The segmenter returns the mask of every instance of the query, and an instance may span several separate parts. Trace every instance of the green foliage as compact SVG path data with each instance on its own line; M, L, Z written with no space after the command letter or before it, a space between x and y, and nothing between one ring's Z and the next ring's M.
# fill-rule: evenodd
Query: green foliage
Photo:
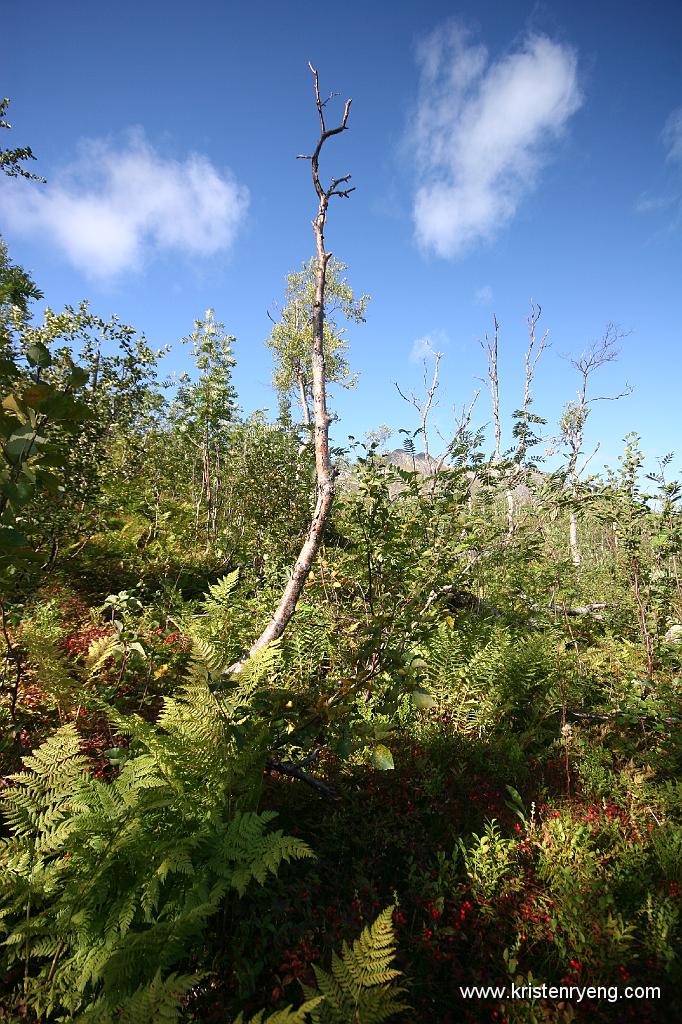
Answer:
M76 707L83 694L82 681L75 676L61 645L63 631L59 622L55 619L53 606L48 603L37 608L33 615L24 617L21 628L21 642L27 657L27 665L34 674L47 702L58 710L62 719L72 708Z
M297 272L288 275L284 308L266 343L273 353L275 365L273 380L276 388L283 397L295 396L303 405L303 411L307 423L310 417L312 374L312 326L316 261L314 257ZM324 348L327 381L351 388L355 383L346 357L347 345L343 329L337 324L337 312L351 323L364 323L364 314L370 298L367 294L356 300L353 290L343 275L348 268L332 256L326 270Z
M55 360L49 346L51 339L46 331L28 327L26 301L37 294L29 279L22 280L17 268L8 267L4 251L0 253L0 275L1 371L3 394L0 404L0 571L6 578L15 575L25 558L31 558L30 544L25 533L33 518L33 506L37 497L48 493L52 498L64 491L64 474L70 458L68 449L61 439L71 436L84 426L88 413L85 404L76 395L85 382L85 375L69 354L62 354L59 374L52 372Z
M473 837L469 844L465 844L460 838L459 845L464 861L466 872L471 884L473 893L481 895L485 899L490 899L497 891L502 880L513 868L514 842L504 838L498 826L494 820L487 824L484 835Z
M389 910L329 962L330 948L399 893L400 961L427 1019L444 1019L453 966L472 983L571 974L599 983L622 968L676 978L680 932L680 746L681 490L666 456L647 484L637 436L629 435L619 471L586 480L581 465L590 401L569 403L559 424L568 465L550 475L533 454L542 421L525 407L515 414L515 447L503 464L485 458L481 433L461 427L434 474L407 430L402 452L380 454L380 439L334 454L339 471L333 520L287 632L233 675L228 672L269 620L305 536L315 498L314 460L286 406L292 397L309 403L312 263L289 279L285 308L270 340L282 406L274 423L260 411L243 418L232 382L234 341L210 309L189 337L196 369L167 397L158 376L160 355L131 327L95 316L85 304L30 321L30 304L39 290L0 244L0 608L5 660L0 668L4 823L9 833L0 850L3 969L24 1015L105 1022L190 1019L201 999L224 998L223 1015L247 1006L252 1023L384 1021L403 1012ZM358 324L367 309L331 260L326 341L330 382L351 385L341 317ZM569 559L568 526L579 514L581 565ZM308 859L319 850L321 867L298 877L282 863ZM297 1010L290 985L319 986ZM514 522L510 530L505 491L513 482Z
M22 165L25 161L36 159L30 147L21 147L10 150L0 149L0 171L10 177L19 177L44 183L45 179L26 170ZM13 127L4 119L10 103L9 98L5 98L0 101L0 128L9 129Z
M71 723L62 727L25 762L26 770L13 776L13 787L4 793L5 814L14 836L2 844L2 923L9 960L26 963L26 997L37 1013L87 1013L83 1019L103 1021L115 1019L137 1020L154 1008L154 1019L177 1020L178 999L193 983L194 976L175 977L169 970L184 959L231 891L242 896L253 881L263 884L283 862L313 855L304 842L268 828L275 814L240 809L251 801L254 782L262 775L263 759L253 754L260 740L243 732L238 745L234 698L223 700L209 690L205 669L195 664L186 683L175 696L166 699L156 727L103 706L112 724L130 737L130 748L117 777L107 784L88 775L77 731Z
M372 925L366 928L352 946L344 942L341 956L333 953L331 974L315 966L317 986L324 999L311 1013L312 1024L382 1024L407 1007L400 997L405 989L395 983L401 972L391 966L395 955L395 941L392 925L393 907L388 907L377 918ZM314 995L314 990L304 986L307 997Z
M306 1024L310 1019L310 1013L323 1001L323 997L315 997L306 1001L295 1011L290 1006L283 1010L277 1011L265 1017L265 1011L260 1011L246 1021L241 1012L232 1024Z
M174 971L163 980L158 970L152 981L136 990L131 996L112 1005L109 1000L101 998L86 1007L79 1020L94 1024L113 1024L120 1021L126 1024L146 1024L150 1021L158 1021L162 1024L174 1024L178 1018L178 1007L189 992L199 979L201 975L177 975Z

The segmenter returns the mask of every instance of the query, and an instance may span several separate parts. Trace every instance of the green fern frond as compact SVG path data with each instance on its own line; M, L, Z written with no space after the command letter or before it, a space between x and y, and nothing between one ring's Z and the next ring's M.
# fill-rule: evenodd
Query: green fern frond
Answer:
M246 1021L241 1012L232 1024L307 1024L310 1014L323 1000L323 996L317 996L307 1001L295 1010L290 1006L264 1017L265 1011L261 1010Z
M28 654L28 665L35 675L38 685L49 702L63 715L71 709L77 702L82 683L72 676L70 666L66 657L58 644L58 637L53 629L45 628L38 624L29 621L22 630L22 643Z
M55 850L67 837L69 828L64 820L67 815L82 807L80 782L86 773L87 761L80 748L80 737L74 725L70 723L60 729L32 754L24 758L26 770L10 776L14 785L3 792L4 814L8 824L17 837L35 837L35 852Z
M264 681L271 681L277 670L282 655L281 644L281 638L277 638L258 650L246 663L240 674L243 678L244 682L253 687L257 687Z
M117 651L121 650L121 644L115 636L103 636L92 641L88 649L85 661L86 669L90 677L94 676L103 668L105 664Z
M390 966L395 955L396 945L392 925L393 907L387 907L371 926L364 929L360 937L350 947L344 941L341 957L333 953L331 975L314 964L314 969L318 990L326 999L312 1013L313 1024L383 1024L396 1014L407 1008L400 998L405 989L395 983L401 972ZM304 986L306 996L314 996L314 990Z
M206 638L199 635L193 625L188 625L187 630L192 644L194 656L197 661L205 666L213 674L218 674L226 667L227 661L225 653L220 651L211 641Z
M229 881L241 897L252 879L264 885L267 873L276 874L281 862L295 859L310 858L315 855L307 844L293 837L284 835L280 829L275 832L265 831L265 826L276 816L273 811L257 814L253 812L238 812L226 830L222 857L231 867ZM220 871L220 858L214 867Z
M206 670L194 665L186 684L165 702L159 722L155 726L136 716L127 716L99 702L112 727L131 737L131 752L118 777L105 783L88 775L77 729L67 724L25 760L26 767L1 796L14 837L0 844L0 926L7 963L23 962L27 954L32 977L26 994L39 1017L105 1022L175 1020L180 980L168 973L187 956L231 889L241 893L254 880L262 884L286 860L313 856L305 843L269 829L274 813L235 812L244 792L263 776L263 724L240 726L246 742L239 750L233 734L234 719L210 689Z
M295 666L300 679L315 673L323 661L332 659L335 653L332 624L330 618L324 609L299 602L296 616L282 639L284 656L287 664Z
M209 585L210 602L221 607L227 607L238 582L240 570L237 568L224 576L214 584Z
M259 650L247 660L241 672L235 677L230 677L218 696L219 703L225 714L237 722L243 721L251 712L250 708L252 699L257 690L264 684L268 689L272 688L275 677L280 669L282 658L282 648L281 639L277 639Z
M340 971L332 971L341 986L352 984L359 993L364 988L376 985L383 985L397 977L399 972L389 968L395 952L395 942L392 925L393 908L388 906L369 928L365 928L351 948L344 942L342 959L336 958Z
M179 1016L182 1000L201 978L201 974L181 975L173 973L162 979L159 971L149 984L139 988L123 1003L114 1008L105 1000L98 1000L87 1009L78 1019L86 1024L111 1024L115 1021L121 1024L175 1024Z

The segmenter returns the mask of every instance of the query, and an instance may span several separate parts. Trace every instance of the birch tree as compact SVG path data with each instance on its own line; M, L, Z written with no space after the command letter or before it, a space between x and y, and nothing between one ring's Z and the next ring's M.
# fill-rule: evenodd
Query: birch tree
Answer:
M530 425L544 423L542 419L531 412L533 379L538 362L547 344L548 331L538 337L537 326L542 314L540 306L531 301L531 310L527 319L528 343L524 358L524 389L522 406L513 415L515 423L513 432L516 446L513 456L514 467L503 466L502 441L498 357L499 334L500 326L497 317L493 316L493 332L492 339L486 331L485 340L481 345L487 357L487 377L491 400L495 441L493 464L497 467L498 475L504 474L508 535L512 535L516 527L516 506L514 489L522 479L521 467L525 464L529 449L539 440Z
M567 453L566 476L572 499L569 517L569 546L571 559L576 568L582 563L582 557L578 534L578 511L581 478L587 466L599 449L599 442L590 455L584 456L585 427L593 404L599 401L616 400L630 393L632 389L628 387L621 393L609 396L588 396L591 378L595 372L618 357L617 343L623 336L613 323L609 323L601 339L595 342L577 359L571 359L570 363L578 373L580 381L576 399L567 402L560 420L561 441Z
M331 420L327 405L327 377L325 361L325 304L328 266L333 254L325 249L325 229L329 204L333 197L347 198L355 188L350 186L351 174L333 178L325 188L320 177L319 160L324 146L330 138L347 131L351 100L346 101L340 123L331 128L327 126L326 109L328 98L322 101L317 70L309 63L314 82L315 103L319 126L319 136L311 155L299 154L298 159L310 161L313 185L317 200L317 209L312 225L315 241L314 286L312 309L311 366L311 384L317 496L314 512L302 547L277 607L266 627L243 658L230 667L228 672L237 673L256 652L282 635L294 613L299 598L319 549L334 501L336 472L331 461L329 442L329 427Z
M233 354L234 336L226 333L224 324L215 320L214 310L208 309L204 318L195 321L193 333L182 341L191 344L195 364L199 372L199 380L191 381L188 375L183 374L171 412L171 420L192 451L192 494L195 511L194 541L196 546L202 534L206 551L216 544L223 490L224 462L229 452L229 440L238 412L236 391L232 383L232 372L235 365Z
M285 296L285 304L266 343L273 353L274 365L273 382L280 398L295 398L300 405L304 426L309 430L312 426L312 382L313 314L316 286L317 260L314 256L301 270L288 275ZM324 350L326 381L347 388L354 387L358 377L352 373L346 356L348 345L345 328L339 324L339 316L351 323L363 323L370 296L364 295L356 299L352 287L345 276L346 265L331 255L326 272L325 295Z

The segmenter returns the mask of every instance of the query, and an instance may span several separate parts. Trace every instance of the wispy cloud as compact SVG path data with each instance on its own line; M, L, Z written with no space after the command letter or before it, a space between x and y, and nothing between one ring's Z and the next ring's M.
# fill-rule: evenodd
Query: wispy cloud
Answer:
M410 361L415 362L420 362L431 357L435 356L435 352L430 335L426 335L415 340L412 345L410 353Z
M540 35L530 35L518 49L491 63L486 47L472 42L468 33L451 21L427 37L419 47L420 91L413 128L418 180L413 212L419 245L445 257L456 256L477 242L490 238L511 219L525 194L534 186L552 145L583 101L578 83L576 52L572 48Z
M664 183L660 192L642 192L635 203L635 211L640 214L651 215L667 215L667 222L663 230L663 236L678 229L682 223L682 193L680 189L682 164L682 106L671 111L660 133L660 140L665 151L665 160L668 167L664 174Z
M662 139L666 152L666 159L669 161L682 163L682 106L672 111L667 119L662 132Z
M648 193L642 193L636 202L635 207L636 212L641 213L649 213L664 210L675 204L678 198L676 195L652 195Z
M441 330L436 330L416 339L413 343L410 352L409 359L413 362L421 362L435 357L438 351L447 345L449 340L445 331Z
M248 206L249 191L226 173L221 173L204 155L192 153L183 162L160 155L146 139L141 129L134 129L119 146L109 139L94 139L82 141L77 158L43 187L20 181L7 181L0 192L0 208L9 229L22 234L40 234L50 239L75 267L92 277L107 278L141 267L144 260L162 251L177 251L189 256L208 256L230 247Z
M475 290L474 295L474 301L477 305L484 306L488 306L492 303L493 297L493 291L491 285L485 285Z

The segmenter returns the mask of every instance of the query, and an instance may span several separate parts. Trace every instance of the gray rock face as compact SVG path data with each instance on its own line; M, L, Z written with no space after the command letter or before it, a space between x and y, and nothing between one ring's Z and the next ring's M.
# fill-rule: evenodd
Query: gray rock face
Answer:
M503 491L507 480L516 505L523 506L533 501L532 485L537 488L541 486L544 478L542 473L536 469L528 468L509 473L491 466L486 474L467 471L466 476L469 482L470 494L475 495L486 482L501 487ZM408 471L415 471L426 479L431 478L441 464L438 460L422 452L412 456L400 448L382 455L384 462ZM402 489L398 486L393 488L392 495ZM448 469L447 461L443 468Z
M673 624L667 631L664 638L664 641L669 644L682 644L682 624Z
M401 449L396 450L384 453L382 457L385 462L408 471L415 471L424 476L429 476L436 468L438 464L437 460L428 456L424 453L420 453L413 456Z

